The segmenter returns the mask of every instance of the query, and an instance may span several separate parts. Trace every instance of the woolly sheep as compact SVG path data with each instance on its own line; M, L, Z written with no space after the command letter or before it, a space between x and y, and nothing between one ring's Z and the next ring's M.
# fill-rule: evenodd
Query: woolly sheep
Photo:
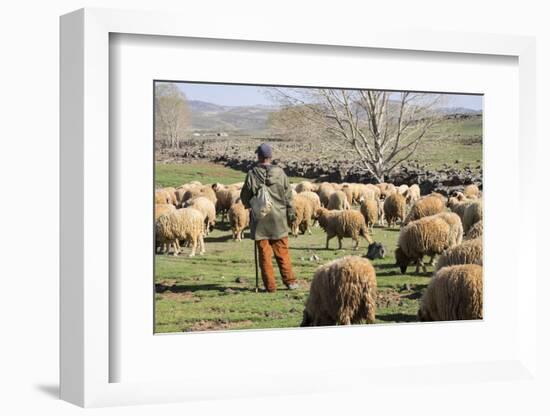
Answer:
M217 201L216 193L214 191L211 186L200 186L194 185L189 187L183 195L180 201L180 206L182 207L192 200L198 197L206 197L215 205Z
M483 208L481 200L476 200L469 204L464 211L463 221L463 225L464 231L467 234L472 226L483 219Z
M475 199L479 198L480 194L479 188L474 184L470 184L465 187L463 193L466 198L471 199Z
M445 250L438 260L436 268L436 271L444 267L461 264L474 264L483 265L483 246L481 238L467 240L460 244Z
M176 210L175 206L171 204L155 204L155 221L159 216Z
M477 238L482 237L483 233L483 221L479 221L474 224L474 225L470 227L469 231L466 234L464 238L465 240L469 240Z
M215 206L213 202L207 198L202 196L193 199L187 202L185 207L190 207L195 209L202 213L204 217L205 235L208 235L210 231L214 226L216 221L216 213Z
M298 194L301 196L307 199L310 204L312 207L313 212L314 212L319 208L321 207L321 204L319 196L315 193L310 191L305 191Z
M417 200L412 207L403 224L406 225L412 221L414 221L424 217L436 214L445 210L445 204L439 197L430 195L421 199Z
M404 196L408 193L409 187L408 185L404 184L402 184L397 188L397 192L402 195Z
M323 207L327 207L329 202L329 199L332 193L336 192L335 191L331 184L324 182L319 187L317 191L318 194L322 205Z
M406 214L406 201L405 197L397 192L394 192L386 197L383 204L384 217L388 224L388 227L392 227L399 219L402 224Z
M169 194L163 189L157 189L155 192L155 204L171 204L171 198Z
M378 215L379 217L378 208L378 201L370 199L366 199L362 198L360 202L360 212L364 217L367 225L372 232L374 224L378 221Z
M397 189L393 184L389 183L379 183L381 184L376 184L376 185L380 191L380 199L384 199L396 192L397 192Z
M303 194L298 194L293 201L295 213L294 219L289 225L291 232L294 237L298 236L299 231L306 232L306 231L311 235L310 225L313 215L313 209L312 205L309 200L305 197L301 196Z
M240 197L240 191L230 187L226 187L219 184L215 184L211 186L215 192L216 198L216 212L221 214L221 222L224 223L227 213L231 207Z
M249 226L249 210L245 208L240 200L232 205L228 212L229 221L232 231L233 240L237 241L241 241L244 236L244 232L245 228Z
M347 210L351 208L348 202L346 195L343 191L335 191L330 195L327 207L330 210Z
M399 267L402 274L405 274L409 264L416 263L416 273L419 273L420 265L426 274L426 268L422 260L425 255L430 256L433 262L434 257L444 251L451 246L452 236L455 231L451 225L441 216L435 215L422 218L411 222L401 229L398 239L398 246L395 251L396 263Z
M407 203L409 206L414 204L415 202L421 198L420 189L420 187L416 184L412 184L408 189L405 195Z
M455 245L461 244L463 237L463 227L462 222L460 218L457 214L450 212L442 212L436 215L444 220L448 223L451 228L449 236L449 246L451 247Z
M346 256L321 266L316 270L311 284L310 291L303 314L302 327L310 326L347 325L365 323L371 324L375 322L377 291L377 284L375 271L369 260L356 256Z
M354 210L330 211L324 208L320 208L316 211L319 224L327 234L326 239L326 249L329 249L329 241L334 237L338 237L339 245L340 250L342 247L342 239L345 237L351 238L355 244L353 249L356 250L359 244L359 235L367 240L369 244L373 242L368 232L365 219L361 213Z
M348 205L350 206L353 204L354 200L354 194L352 189L353 187L348 184L347 183L344 187L343 185L341 192L345 195Z
M170 199L170 204L177 206L178 203L176 193L175 194L176 190L174 187L167 187L162 189L169 195Z
M308 192L313 192L315 189L316 188L314 184L308 181L303 181L297 184L295 189L297 193Z
M166 246L166 253L170 252L170 247L173 247L174 256L177 256L180 251L179 240L186 240L191 242L191 250L190 257L194 256L198 245L201 255L205 252L203 236L204 232L204 217L199 211L193 208L183 208L175 211L164 214L159 217L156 222L156 237L162 247Z
M418 313L419 321L443 321L483 319L483 269L481 265L470 264L465 265L456 265L440 269L432 278L421 300L421 304Z
M472 203L472 201L463 199L462 200L458 193L457 195L452 197L448 199L447 205L450 209L450 210L458 215L463 221L465 208Z

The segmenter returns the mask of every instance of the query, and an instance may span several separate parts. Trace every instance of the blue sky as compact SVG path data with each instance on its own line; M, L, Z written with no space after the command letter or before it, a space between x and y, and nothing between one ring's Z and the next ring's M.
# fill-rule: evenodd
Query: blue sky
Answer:
M220 105L236 106L253 105L272 105L274 104L265 93L266 87L240 85L220 84L179 83L178 83L179 88L185 93L187 99L204 101ZM448 94L444 107L463 107L475 110L482 110L482 96L478 95L468 95Z

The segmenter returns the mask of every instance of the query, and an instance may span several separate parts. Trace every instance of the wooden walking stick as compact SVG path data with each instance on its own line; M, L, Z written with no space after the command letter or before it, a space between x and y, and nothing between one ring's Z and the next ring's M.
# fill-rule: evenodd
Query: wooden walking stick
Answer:
M259 282L258 262L258 250L257 245L255 240L253 240L254 248L255 269L255 290L256 294L258 292Z

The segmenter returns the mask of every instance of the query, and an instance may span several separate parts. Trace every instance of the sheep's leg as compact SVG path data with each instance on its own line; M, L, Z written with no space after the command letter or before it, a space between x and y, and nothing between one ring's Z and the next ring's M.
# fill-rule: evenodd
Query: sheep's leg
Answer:
M427 269L425 264L421 262L422 268L424 273L427 273Z
M191 252L189 255L189 257L194 257L196 252L197 244L197 237L195 236L194 235L191 239L192 246L191 248Z
M200 253L201 255L205 253L205 249L204 238L201 234L201 236L199 236L200 249Z
M420 259L418 259L416 263L416 274L419 274L420 270L420 265L422 264L422 260Z
M340 237L338 237L338 245L340 251L342 248L342 238Z
M329 247L329 242L332 237L333 239L333 236L329 236L329 234L327 234L326 241L326 248L328 251Z
M353 250L355 251L357 250L359 245L359 241L358 238L354 238L353 241L354 245L353 246Z
M435 266L435 255L433 255L432 257L431 255L430 262L429 264L432 266Z

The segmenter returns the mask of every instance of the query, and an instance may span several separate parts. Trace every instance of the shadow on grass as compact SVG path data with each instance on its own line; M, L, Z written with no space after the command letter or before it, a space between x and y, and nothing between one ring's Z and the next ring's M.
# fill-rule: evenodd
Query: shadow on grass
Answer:
M233 239L231 234L226 234L228 235L224 235L216 237L215 237L208 236L204 237L205 244L206 243L225 242Z
M202 291L209 291L224 292L229 289L235 292L247 292L254 291L254 288L243 287L235 286L227 286L213 283L211 284L197 284L183 285L181 284L168 287L167 290L173 293L193 292ZM163 291L159 291L156 293L163 293Z
M377 264L375 263L374 265L375 269L382 269L380 270L389 269L397 269L398 271L398 266L395 265L390 263L382 264Z
M417 316L415 315L399 313L392 313L388 314L382 315L376 317L377 319L381 321L392 322L417 322Z

